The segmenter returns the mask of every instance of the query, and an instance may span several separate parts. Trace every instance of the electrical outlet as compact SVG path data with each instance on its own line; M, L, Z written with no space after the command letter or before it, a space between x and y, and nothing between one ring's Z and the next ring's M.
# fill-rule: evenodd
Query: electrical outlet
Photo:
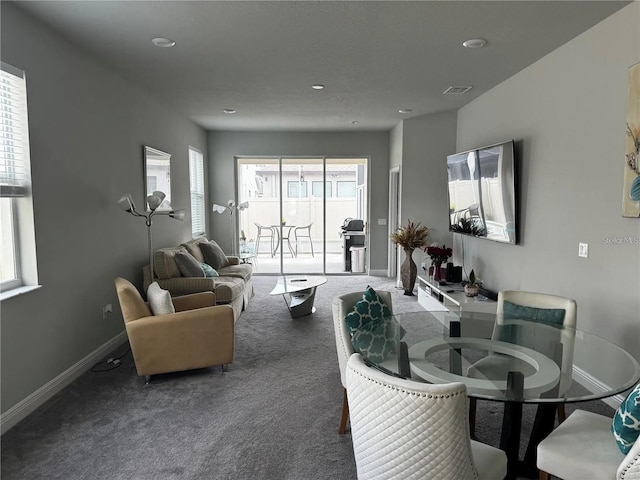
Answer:
M103 306L102 311L102 318L105 319L106 319L109 313L112 313L113 309L112 304L107 304Z
M588 244L586 243L579 243L579 247L578 256L581 257L587 258L588 256Z

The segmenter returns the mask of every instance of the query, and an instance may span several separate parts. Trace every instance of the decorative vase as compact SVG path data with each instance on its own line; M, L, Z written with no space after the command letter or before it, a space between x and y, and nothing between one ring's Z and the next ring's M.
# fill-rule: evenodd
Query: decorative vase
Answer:
M478 295L479 291L479 287L477 284L471 285L468 284L464 286L465 295L469 297L474 297Z
M400 271L401 275L401 279L404 291L404 295L411 296L413 295L413 290L415 283L417 275L417 266L412 258L412 254L414 249L410 248L404 248L405 255L405 259L401 266Z
M437 282L438 282L443 279L442 278L441 264L440 262L436 262L433 266L434 267L433 272L433 280Z

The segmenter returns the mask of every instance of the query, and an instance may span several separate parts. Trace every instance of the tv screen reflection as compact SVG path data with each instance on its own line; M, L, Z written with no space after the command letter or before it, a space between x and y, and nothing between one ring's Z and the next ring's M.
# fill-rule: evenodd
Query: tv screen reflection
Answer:
M516 244L515 170L513 141L493 145L447 156L450 231L512 244Z

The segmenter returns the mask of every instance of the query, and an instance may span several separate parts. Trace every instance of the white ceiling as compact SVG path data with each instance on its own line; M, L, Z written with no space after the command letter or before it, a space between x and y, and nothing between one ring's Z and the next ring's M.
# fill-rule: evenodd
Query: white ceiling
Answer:
M623 7L630 1L325 1L19 1L19 7L37 17L174 108L207 129L228 130L389 130L403 118L459 108ZM168 37L178 42L172 49L153 47L151 39L159 36ZM480 37L487 40L487 47L475 50L462 47L463 40ZM463 95L442 95L450 85L471 85L471 91ZM321 92L310 88L315 82L327 85ZM224 107L238 110L235 115L223 114ZM410 114L399 114L398 109L413 109Z

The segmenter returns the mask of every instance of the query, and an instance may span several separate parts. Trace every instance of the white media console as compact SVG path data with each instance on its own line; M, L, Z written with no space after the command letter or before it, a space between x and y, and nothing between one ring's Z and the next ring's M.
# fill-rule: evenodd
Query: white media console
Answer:
M460 319L461 325L461 335L485 338L491 338L497 307L497 302L481 295L474 297L466 297L463 285L459 283L452 283L440 284L425 276L417 276L418 302L424 309L432 313L442 323L448 328L450 319L456 317ZM469 331L469 325L465 326L464 318L471 318L481 320L486 320L486 322L473 322L476 327L473 331ZM449 312L454 315L447 315Z

